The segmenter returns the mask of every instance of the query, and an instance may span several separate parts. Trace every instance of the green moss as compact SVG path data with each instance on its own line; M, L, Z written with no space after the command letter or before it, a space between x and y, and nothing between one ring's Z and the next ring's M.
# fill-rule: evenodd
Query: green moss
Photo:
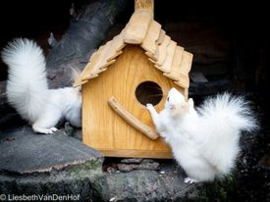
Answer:
M94 160L96 161L91 161L81 164L82 165L71 166L66 170L68 175L73 178L76 179L80 180L84 180L85 178L94 179L103 175L102 168L102 161L100 160Z
M235 189L235 176L233 172L232 174L222 179L214 181L215 182L210 183L206 183L200 188L199 193L199 199L198 201L208 202L213 201L228 202L232 201L233 194Z

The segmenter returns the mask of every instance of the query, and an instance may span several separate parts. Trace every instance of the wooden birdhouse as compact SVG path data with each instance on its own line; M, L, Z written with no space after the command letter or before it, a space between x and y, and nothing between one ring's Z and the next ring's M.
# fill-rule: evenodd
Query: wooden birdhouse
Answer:
M135 10L127 24L120 34L116 36L98 49L90 58L89 62L84 69L79 78L74 84L74 86L82 85L83 106L82 107L82 118L83 125L82 129L83 137L83 142L87 145L100 151L106 156L123 157L164 158L172 158L170 147L157 135L149 113L145 107L145 103L152 103L158 111L162 110L166 100L167 92L174 86L188 98L189 78L189 72L191 68L193 55L186 51L168 36L159 23L153 19L153 0L135 0Z

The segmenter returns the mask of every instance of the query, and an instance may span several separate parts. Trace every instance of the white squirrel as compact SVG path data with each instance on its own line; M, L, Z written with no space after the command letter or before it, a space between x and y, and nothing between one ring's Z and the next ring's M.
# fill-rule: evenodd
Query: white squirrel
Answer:
M149 111L157 131L171 147L173 155L177 162L185 171L188 177L183 181L186 183L203 182L212 181L217 178L220 178L229 174L235 165L236 159L240 150L239 143L240 135L242 131L251 131L257 128L257 123L246 101L241 96L237 97L227 93L221 94L205 100L202 106L195 109L193 99L186 101L183 95L173 87L169 92L164 109L158 114L152 104L147 104L146 107Z
M7 88L6 90L8 102L13 106L23 119L27 120L32 126L33 130L38 133L51 134L58 130L55 126L61 118L65 118L70 124L77 127L81 127L81 108L82 98L80 88L67 87L56 89L49 89L47 81L46 66L45 58L42 49L33 41L29 39L18 38L8 43L8 45L2 50L2 59L8 66L8 75Z

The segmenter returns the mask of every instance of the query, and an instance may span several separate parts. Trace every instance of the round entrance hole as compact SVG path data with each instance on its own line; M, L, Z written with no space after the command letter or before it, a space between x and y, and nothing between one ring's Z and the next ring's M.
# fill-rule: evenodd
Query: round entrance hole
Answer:
M157 83L150 81L146 81L142 83L137 86L135 93L137 99L142 105L146 105L148 103L152 103L150 104L156 105L160 102L163 96L163 93L161 88Z

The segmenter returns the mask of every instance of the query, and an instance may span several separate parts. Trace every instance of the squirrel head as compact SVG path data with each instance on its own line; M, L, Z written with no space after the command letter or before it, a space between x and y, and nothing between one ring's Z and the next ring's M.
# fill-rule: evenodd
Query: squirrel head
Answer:
M165 104L165 109L169 111L171 116L174 117L179 116L177 115L182 115L188 112L189 110L189 102L186 101L184 95L175 88L171 88L168 94Z

